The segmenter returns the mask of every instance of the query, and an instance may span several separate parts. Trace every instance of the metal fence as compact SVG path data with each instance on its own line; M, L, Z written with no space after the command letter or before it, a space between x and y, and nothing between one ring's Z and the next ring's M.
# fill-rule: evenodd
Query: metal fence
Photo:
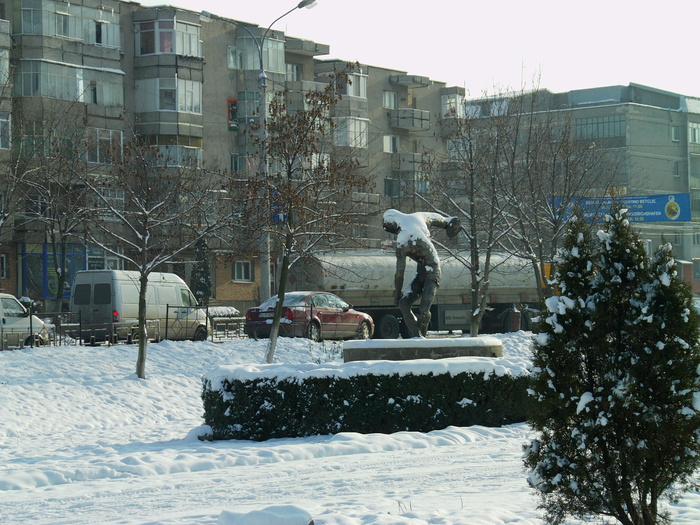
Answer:
M45 312L32 314L41 319L47 327L41 329L33 327L30 315L30 329L24 328L0 327L0 350L18 349L29 346L38 346L49 344L58 346L75 345L93 345L102 344L111 345L123 343L131 344L138 340L137 322L133 321L89 324L83 321L79 312ZM214 342L223 342L245 337L244 328L245 318L238 316L210 316L205 308L210 328L207 334L207 340ZM172 322L168 313L166 327L161 326L160 320L147 320L147 331L149 340L158 341L171 338L180 338L186 316L178 318L174 314ZM167 306L167 312L173 309L184 310L181 306ZM35 335L31 338L30 333Z

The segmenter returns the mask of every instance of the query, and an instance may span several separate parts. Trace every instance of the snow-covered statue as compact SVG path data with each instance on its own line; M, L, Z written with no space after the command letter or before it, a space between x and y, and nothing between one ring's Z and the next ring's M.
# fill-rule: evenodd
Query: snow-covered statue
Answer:
M430 227L439 227L446 230L450 239L456 236L461 226L459 219L455 217L445 217L441 214L429 212L418 212L407 214L391 209L385 212L383 218L383 226L386 231L397 235L396 245L395 302L401 310L405 324L411 337L426 336L431 317L430 309L440 284L441 271L439 257L430 237ZM404 277L407 256L417 263L417 271L415 276L404 288ZM420 310L418 319L412 311L412 306L420 297Z

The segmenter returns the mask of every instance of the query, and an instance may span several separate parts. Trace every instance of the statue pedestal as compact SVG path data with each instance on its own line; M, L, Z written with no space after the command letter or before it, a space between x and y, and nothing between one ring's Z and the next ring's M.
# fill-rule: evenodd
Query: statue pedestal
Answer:
M344 341L343 346L344 362L374 360L389 360L394 361L424 359L437 359L468 356L493 357L502 357L502 344L499 339L487 336L480 336L476 337L444 338L377 339L360 341Z

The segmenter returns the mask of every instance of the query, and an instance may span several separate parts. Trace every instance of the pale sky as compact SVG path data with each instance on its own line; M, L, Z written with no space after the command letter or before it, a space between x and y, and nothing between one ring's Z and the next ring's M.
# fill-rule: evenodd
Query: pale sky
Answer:
M465 88L469 95L476 97L484 93L538 86L557 91L636 83L700 98L700 71L698 67L700 4L699 0L669 0L662 2L619 0L591 0L579 2L563 2L559 0L503 0L495 2L455 0L407 1L377 0L319 0L315 8L295 10L273 26L289 35L330 45L330 55L322 58L336 58L404 71ZM195 11L209 11L220 16L267 26L297 4L299 0L144 0L143 5L171 5Z

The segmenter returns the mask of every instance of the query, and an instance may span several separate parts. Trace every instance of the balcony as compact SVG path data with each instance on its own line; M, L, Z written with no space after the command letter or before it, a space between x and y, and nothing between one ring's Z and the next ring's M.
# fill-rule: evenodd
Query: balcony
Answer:
M390 125L395 128L412 131L413 130L430 130L430 111L408 108L389 109Z
M295 38L287 36L285 43L285 51L299 55L310 56L328 55L330 51L330 46L326 44L322 44L307 40Z
M422 173L427 167L427 165L430 161L430 156L419 153L393 153L391 160L391 168L393 173Z
M431 85L431 81L428 77L412 75L403 74L401 75L392 75L390 78L390 82L394 84L405 86L411 88L427 87Z

